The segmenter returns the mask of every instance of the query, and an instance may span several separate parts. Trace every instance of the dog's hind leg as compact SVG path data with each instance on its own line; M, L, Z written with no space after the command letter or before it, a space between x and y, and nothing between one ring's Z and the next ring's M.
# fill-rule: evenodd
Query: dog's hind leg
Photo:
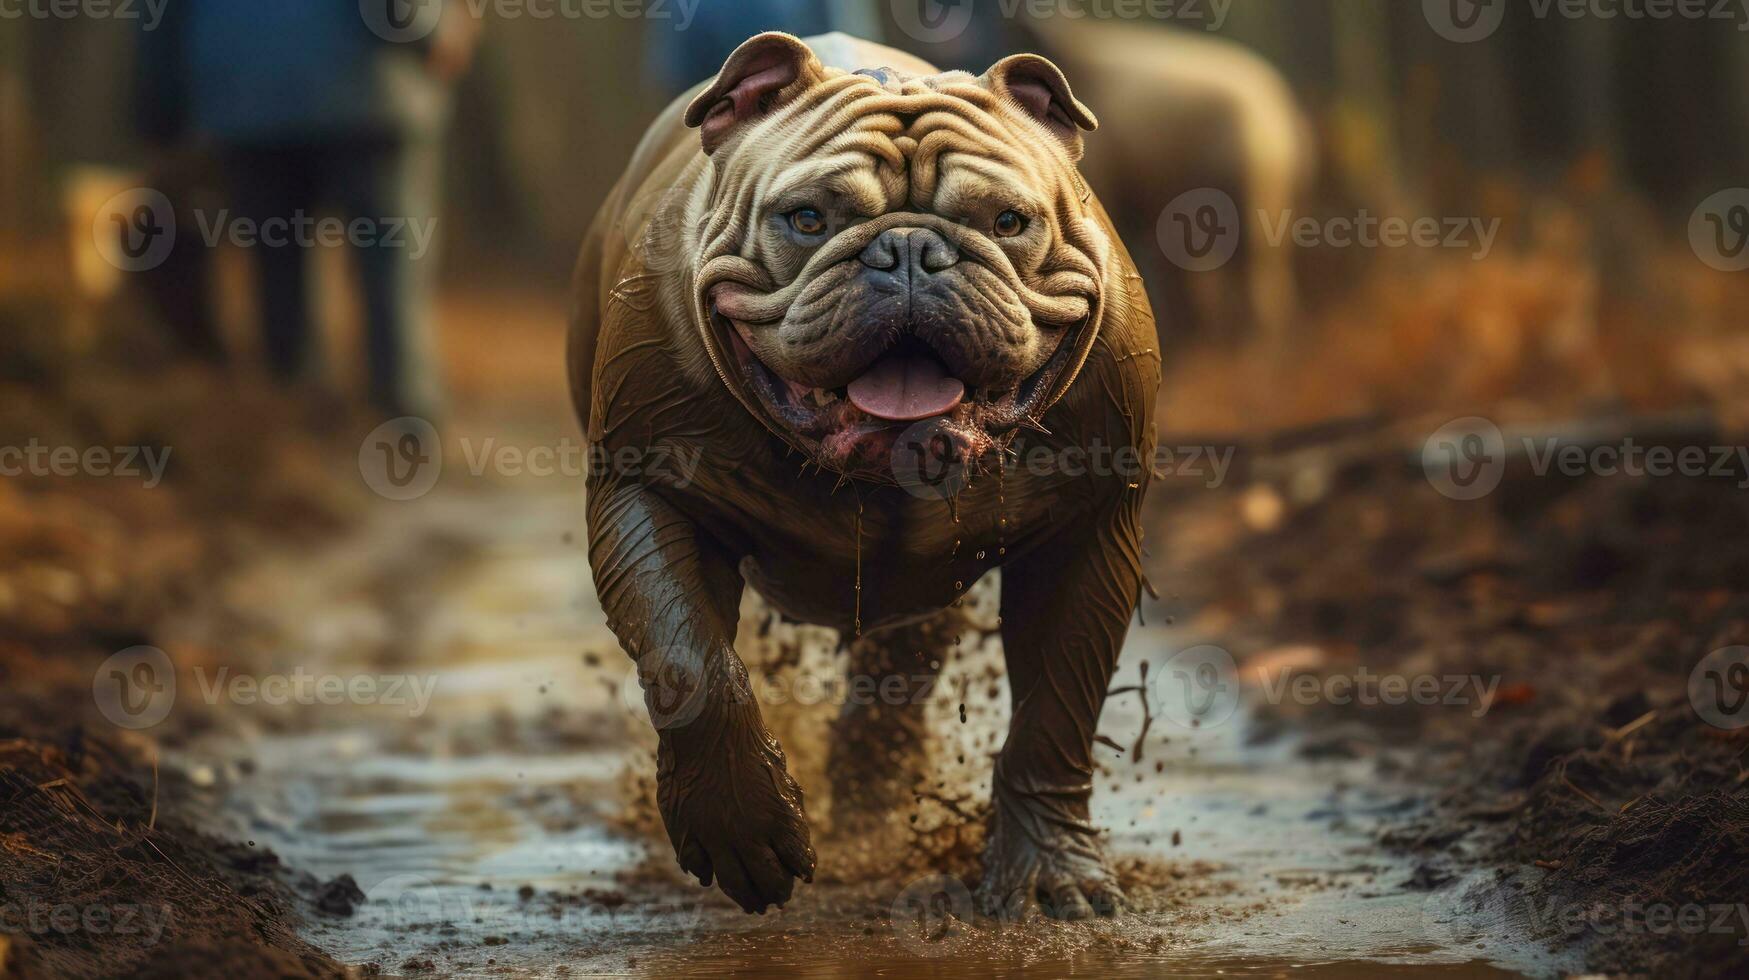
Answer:
M915 808L917 784L928 777L930 764L924 712L935 680L957 634L969 628L963 611L950 607L922 621L870 633L851 642L844 703L834 723L830 759L832 833L838 836L853 836L891 825L898 826Z

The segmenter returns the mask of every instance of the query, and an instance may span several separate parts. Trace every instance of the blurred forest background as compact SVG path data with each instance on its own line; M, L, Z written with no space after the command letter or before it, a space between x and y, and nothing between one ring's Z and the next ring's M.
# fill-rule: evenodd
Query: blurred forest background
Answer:
M1059 59L1107 127L1090 140L1090 174L1152 281L1161 247L1146 239L1163 200L1126 193L1157 178L1164 193L1168 160L1216 153L1214 127L1168 131L1126 102L1156 101L1156 90L1125 83L1148 72L1135 58L1188 65L1209 37L1252 53L1284 79L1313 136L1291 206L1297 215L1431 215L1501 221L1501 236L1485 262L1463 252L1344 247L1295 250L1294 332L1266 337L1273 366L1315 367L1319 373L1376 374L1365 383L1295 393L1288 386L1252 403L1244 415L1255 420L1427 407L1427 404L1559 391L1585 403L1682 401L1696 395L1716 401L1749 373L1749 349L1699 355L1672 342L1672 326L1717 340L1730 325L1739 280L1692 260L1687 230L1697 203L1749 176L1749 37L1739 22L1714 19L1539 18L1531 4L1506 4L1503 22L1483 40L1456 43L1432 27L1438 5L1380 0L1242 0L1176 6L1174 19L1106 18L1149 49L1075 40L1086 19L1039 15L1041 6L964 2L969 28L942 42L918 40L918 14L956 15L961 4L708 0L679 31L680 7L658 18L487 18L476 63L457 93L442 234L450 295L479 287L521 297L557 296L590 218L653 114L692 79L704 79L738 39L760 29L847 30L974 73L1007 52L1036 49ZM129 101L135 26L116 19L0 19L0 294L13 306L45 294L74 315L114 324L86 307L113 301L125 284L81 256L97 192L137 184L155 160L135 135ZM1200 340L1241 335L1163 310L1170 349L1189 354ZM1157 131L1142 159L1105 169L1101 142L1136 143ZM1231 359L1202 364L1197 378L1247 389L1230 375ZM1181 386L1190 426L1233 422L1199 412ZM1067 0L1041 12L1122 8ZM1294 338L1319 338L1310 351L1291 353Z
M1499 240L1485 259L1445 249L1296 248L1290 332L1266 331L1267 361L1279 382L1263 396L1230 374L1254 359L1198 361L1194 376L1246 394L1246 417L1292 420L1527 396L1571 395L1573 406L1721 399L1749 374L1749 347L1715 344L1731 326L1741 280L1695 261L1687 236L1696 205L1749 175L1749 38L1737 20L1540 15L1529 4L1451 6L1504 19L1485 39L1459 44L1435 29L1440 3L1359 0L1258 0L1168 5L1174 17L1067 17L1061 11L1125 11L1123 5L859 0L829 4L790 0L719 4L706 0L682 31L686 7L651 5L660 17L486 17L477 62L460 84L448 159L442 232L447 296L485 289L554 309L579 239L650 117L692 80L706 78L738 39L769 26L804 33L840 29L902 47L945 66L979 71L1004 54L1032 48L1057 58L1107 127L1090 139L1089 173L1162 301L1162 281L1175 277L1148 234L1171 191L1218 185L1224 164L1168 170L1221 155L1220 123L1175 123L1160 89L1126 83L1167 65L1219 75L1228 69L1196 53L1212 39L1231 57L1262 58L1255 87L1286 79L1288 97L1310 124L1285 205L1297 215L1391 215L1500 220ZM79 253L89 250L89 209L152 164L129 115L135 24L91 17L0 21L0 296L50 295L74 317L115 324L91 309L125 295L125 283ZM1173 308L1161 310L1170 349L1187 357L1205 339L1255 338L1244 315L1214 315L1212 325ZM1193 427L1222 424L1196 407L1222 401L1190 386L1176 419ZM969 18L968 28L941 42L913 27L928 16ZM1295 391L1306 372L1367 377L1367 382ZM1714 340L1701 355L1672 343L1672 328ZM1095 21L1131 43L1078 34ZM236 345L248 346L253 331L231 323ZM230 303L231 320L247 320L246 304ZM1116 160L1119 147L1141 147L1135 159Z

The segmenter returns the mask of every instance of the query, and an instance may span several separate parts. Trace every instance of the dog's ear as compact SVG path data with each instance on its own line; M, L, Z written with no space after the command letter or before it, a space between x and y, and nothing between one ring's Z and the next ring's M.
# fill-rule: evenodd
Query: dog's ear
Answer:
M684 118L686 126L699 128L705 153L715 153L740 126L765 115L823 79L824 70L810 48L797 37L781 32L768 32L756 36L740 45L728 58L713 83L690 103Z
M1058 67L1046 58L1031 53L1006 57L994 65L983 76L984 83L998 95L1006 97L1023 111L1046 127L1065 147L1074 161L1081 158L1083 146L1080 130L1093 131L1099 125L1091 110L1076 99L1065 76Z

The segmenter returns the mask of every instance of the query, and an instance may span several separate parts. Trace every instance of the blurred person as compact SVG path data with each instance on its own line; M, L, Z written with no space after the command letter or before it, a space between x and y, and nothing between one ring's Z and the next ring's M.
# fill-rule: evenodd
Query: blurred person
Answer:
M172 26L160 32L156 29L181 18L186 7L173 5L166 8L161 22L149 30L142 26L135 64L132 105L135 128L150 150L144 182L171 200L177 227L193 228L195 203L211 201L223 180L207 148L187 138L188 107L182 69L182 35ZM227 358L213 299L213 264L211 252L197 236L185 235L172 239L170 249L159 266L138 271L134 276L182 354L219 363Z
M700 79L713 75L730 52L748 38L765 30L779 29L800 35L824 34L833 29L854 30L857 25L838 24L857 4L822 0L735 0L731 3L700 3L688 23L651 20L648 25L649 52L647 62L652 84L669 97L693 87Z
M701 0L689 16L649 20L647 70L651 85L670 98L715 73L729 53L748 37L765 30L780 30L802 36L843 33L853 37L878 38L900 50L941 66L976 71L1025 46L1028 38L1002 4L955 0L765 0ZM965 29L919 35L917 28L941 18L965 17Z
M317 381L324 374L309 274L311 236L288 230L323 213L339 213L353 244L363 303L369 396L374 407L389 415L431 416L441 411L441 385L432 349L433 298L437 257L429 246L438 206L442 150L450 115L453 82L469 67L479 27L462 4L424 5L406 0L384 0L387 25L400 25L428 10L436 21L422 36L392 41L395 32L371 25L357 0L307 0L297 3L261 3L254 0L193 0L170 6L158 28L144 33L140 55L145 134L161 142L178 140L208 147L220 161L237 220L258 232L250 250L258 275L263 349L272 374L287 382ZM210 220L195 230L207 237L216 225Z

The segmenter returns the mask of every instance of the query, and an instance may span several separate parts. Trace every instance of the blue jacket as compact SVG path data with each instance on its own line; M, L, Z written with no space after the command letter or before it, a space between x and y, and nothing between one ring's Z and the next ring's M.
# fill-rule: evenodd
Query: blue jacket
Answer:
M448 119L449 87L425 69L429 37L401 41L386 39L367 25L365 4L435 4L440 0L175 0L154 30L143 32L139 54L139 113L144 134L159 141L193 136L231 145L310 141L337 138L411 138L436 134Z

